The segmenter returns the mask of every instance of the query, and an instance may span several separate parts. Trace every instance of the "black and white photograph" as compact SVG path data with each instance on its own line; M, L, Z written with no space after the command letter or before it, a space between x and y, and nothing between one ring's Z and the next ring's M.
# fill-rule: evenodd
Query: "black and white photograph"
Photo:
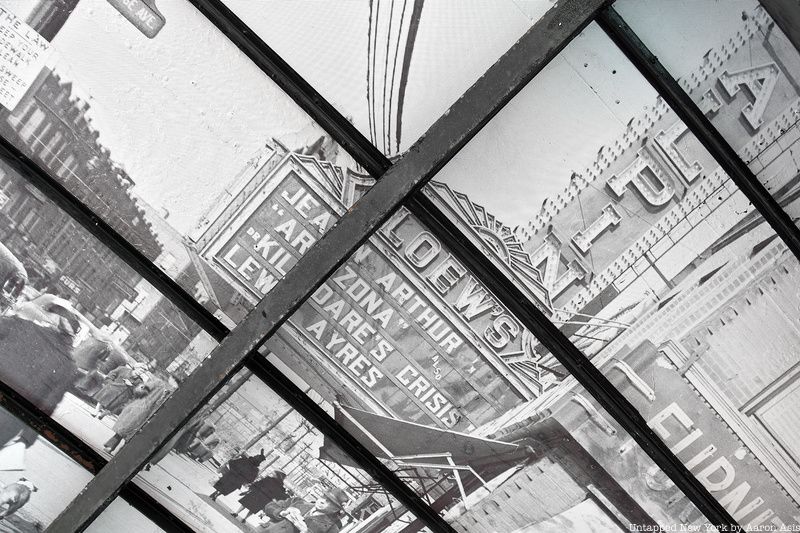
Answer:
M520 533L703 530L788 530L800 528L800 326L799 201L800 57L791 11L773 0L584 0L2 0L0 15L0 388L31 402L38 423L57 425L92 449L96 478L5 409L0 454L0 531L86 530L157 533L172 519L199 533ZM635 33L669 73L647 76L640 59L616 46L617 31ZM411 490L405 498L356 451L339 445L345 432ZM298 268L323 238L343 245L324 271ZM374 211L369 227L344 239L338 221ZM667 95L658 77L672 75L698 110ZM279 311L265 305L280 283L289 291L302 295ZM401 189L421 172L425 183L395 201L381 178ZM707 132L714 129L738 156L724 157ZM712 128L701 130L686 112L705 116ZM324 423L304 410L310 404L330 415ZM303 394L288 394L271 379L295 385ZM612 31L608 20L617 16L631 27ZM265 318L263 330L237 325ZM564 335L561 346L547 327L548 321ZM465 105L481 110L471 123Z
M86 531L90 533L104 533L108 531L114 531L120 533L164 533L164 530L151 521L144 515L121 498L116 498L110 504L89 526Z
M0 531L7 533L37 533L43 531L55 517L78 493L92 477L90 473L27 425L0 406L0 493Z
M590 25L442 170L427 191L475 242L487 241L485 227L501 228L515 248L492 246L491 259L511 265L509 274L519 286L531 285L529 272L516 269L507 258L524 251L539 272L534 285L548 295L540 304L550 319L623 391L665 442L743 526L778 527L798 523L800 456L795 445L796 377L800 362L798 262L737 186L597 25ZM691 86L701 109L714 124L735 122L741 129L734 146L763 146L763 135L780 135L769 150L785 147L780 163L766 174L782 207L791 215L797 208L796 181L798 170L789 140L796 123L798 53L757 2L738 2L711 36L698 30L704 14L722 10L720 2L675 2L681 9L664 9L659 2L630 3L643 35L650 26L657 32L688 18L699 26L696 32L683 31L683 48L705 50L693 58L671 52L685 86ZM764 93L747 88L746 73L767 56L783 67L773 80L750 73ZM558 361L540 349L539 367L558 371ZM543 397L567 395L574 385L561 383ZM541 398L519 411L537 413ZM720 92L734 80L741 91ZM647 3L651 18L642 18ZM659 409L666 398L675 402ZM478 209L466 199L477 199Z
M357 252L266 342L267 358L302 387L315 392L332 411L335 419L461 532L544 531L571 523L574 530L588 531L596 522L624 532L629 524L703 524L705 519L614 421L557 363L544 366L537 341L503 305L408 211L403 208ZM408 533L421 531L421 523L412 523L398 530ZM671 407L665 404L660 411L671 428Z
M413 517L347 455L332 443L249 371L241 371L170 440L134 481L197 531L220 533L235 532L296 533L382 532L415 521ZM321 404L323 399L306 389Z
M216 343L134 271L4 163L0 162L0 189L6 201L0 209L0 259L2 263L2 315L0 321L1 380L98 451L108 457L148 419L193 368L209 353Z
M674 14L664 24L654 25L645 22L657 15L658 1L617 1L618 11L693 99L707 114L713 125L733 148L780 205L796 222L800 216L795 200L798 163L795 154L800 133L797 123L800 118L799 86L797 76L800 65L800 54L757 1L702 2L694 6L689 2L678 2L673 8ZM720 28L735 28L735 32L708 31L702 23L708 18L725 22ZM697 46L699 50L706 50L701 57L688 51L686 46ZM713 75L704 75L704 71L713 71Z
M121 14L130 2L99 0L79 0L40 55L41 68L0 121L0 133L43 168L157 266L213 312L227 305L239 312L218 317L230 327L251 307L202 256L200 240L223 206L241 190L256 187L276 201L285 191L273 192L274 182L262 179L280 163L280 172L312 172L317 181L348 186L347 194L356 200L373 181L333 139L198 12L188 1L164 1L162 17L176 22L164 25L151 40ZM343 212L322 213L321 190L310 190L288 207L310 218L314 230L265 240L260 248L271 269L244 268L245 275L259 281L262 296L333 223ZM56 8L50 0L10 0L7 16L36 23L52 17L47 10ZM99 48L108 62L85 50ZM252 180L256 170L260 179Z
M401 155L502 55L539 19L555 5L555 0L445 0L345 1L339 2L305 1L301 10L293 0L252 1L248 0L228 0L224 3L311 84L388 157ZM270 15L264 17L266 5Z

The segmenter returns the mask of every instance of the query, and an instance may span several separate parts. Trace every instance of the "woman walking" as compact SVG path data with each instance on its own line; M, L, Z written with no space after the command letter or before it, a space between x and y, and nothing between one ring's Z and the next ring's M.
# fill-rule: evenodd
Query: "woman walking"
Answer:
M122 409L113 427L114 435L105 443L104 448L108 453L113 453L122 440L128 440L158 408L168 395L168 388L166 382L158 378L152 378L145 383L134 388L134 395L135 399Z
M245 516L240 520L244 523L251 514L256 514L264 510L265 505L277 500L284 500L288 498L284 485L284 481L286 474L280 470L276 470L272 476L266 476L259 479L250 484L243 496L239 500L240 508L231 515L237 518L242 510L246 510Z
M265 459L264 451L262 448L258 455L241 457L230 460L222 469L222 475L213 486L214 490L210 496L213 501L221 495L227 495L235 491L241 487L254 481L259 473L259 466Z

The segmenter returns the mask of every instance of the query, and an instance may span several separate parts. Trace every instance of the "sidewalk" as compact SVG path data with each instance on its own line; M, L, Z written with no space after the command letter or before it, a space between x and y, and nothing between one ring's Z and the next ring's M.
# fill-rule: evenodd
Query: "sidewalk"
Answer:
M212 486L218 476L217 471L184 456L171 452L149 471L142 472L136 479L137 483L160 500L171 510L196 529L213 533L247 533L260 530L260 526L267 522L257 520L252 517L244 524L230 514L239 507L238 500L242 493L238 491L226 496L222 496L215 501L211 500L208 496L213 490Z
M263 522L251 517L245 525L229 514L239 507L238 500L241 496L238 491L215 502L207 498L218 475L215 469L192 460L187 457L170 452L167 456L150 470L142 472L135 478L136 482L194 528L211 533L246 533L259 530ZM110 459L111 455L103 450L103 445L113 434L112 428L116 417L108 416L100 420L91 415L94 407L68 392L52 416L105 457ZM66 498L61 507L65 506L70 498Z

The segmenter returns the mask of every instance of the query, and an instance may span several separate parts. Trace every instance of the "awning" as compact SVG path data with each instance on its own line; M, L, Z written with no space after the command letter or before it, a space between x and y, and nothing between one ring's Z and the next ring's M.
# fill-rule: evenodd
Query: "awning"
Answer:
M416 462L422 461L445 465L454 464L473 468L479 472L486 470L487 466L503 466L507 468L516 464L529 455L529 451L522 449L517 445L409 422L367 412L349 407L337 406L335 410L335 418L348 432L354 436L373 454L380 458L393 459L403 458L407 460L414 457ZM355 466L353 461L339 451L337 447L330 445L327 440L320 451L320 458L332 460L340 464Z

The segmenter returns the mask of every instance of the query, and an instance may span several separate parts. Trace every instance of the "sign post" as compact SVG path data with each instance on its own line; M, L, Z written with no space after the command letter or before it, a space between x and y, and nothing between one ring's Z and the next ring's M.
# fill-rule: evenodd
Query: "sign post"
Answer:
M116 9L141 32L150 39L154 38L165 25L165 19L155 6L155 0L107 0Z

